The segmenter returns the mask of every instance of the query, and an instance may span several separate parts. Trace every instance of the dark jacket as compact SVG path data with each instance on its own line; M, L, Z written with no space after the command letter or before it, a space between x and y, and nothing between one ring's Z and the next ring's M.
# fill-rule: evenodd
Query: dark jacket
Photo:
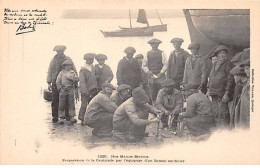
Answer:
M94 68L92 65L92 72L87 69L88 68L82 67L81 68L81 69L79 73L79 78L80 82L79 85L79 89L82 95L83 94L88 94L92 89L96 89L98 88L97 83L96 77L95 74Z
M114 76L112 71L110 67L108 65L104 64L105 65L101 68L97 65L99 64L95 65L95 73L97 80L97 84L99 88L100 89L101 89L103 84L107 82L110 83L112 80Z
M64 61L67 60L71 61L72 63L72 69L77 73L76 69L73 62L70 57L64 55L62 56L55 55L53 59L51 61L49 65L48 73L47 78L47 83L51 83L56 84L56 80L58 75L61 71L62 70L62 66L61 66Z
M118 86L122 84L126 84L131 86L132 88L133 89L139 86L141 83L142 78L141 73L140 65L138 63L135 59L130 60L132 61L127 60L124 56L124 58L120 60L118 64L116 76L117 78L117 82Z

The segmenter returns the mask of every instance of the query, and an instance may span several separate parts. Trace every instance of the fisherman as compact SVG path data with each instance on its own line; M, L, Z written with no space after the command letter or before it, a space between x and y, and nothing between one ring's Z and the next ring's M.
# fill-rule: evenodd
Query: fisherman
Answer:
M212 64L212 69L209 77L208 90L208 95L212 100L212 105L215 117L216 126L219 128L227 128L230 124L230 116L227 102L223 102L223 96L225 96L226 89L228 85L228 77L231 69L231 65L228 59L227 60L229 50L226 46L222 45L221 44L214 52L212 56L213 57L217 57L217 61L213 66Z
M111 132L113 128L112 122L114 113L117 108L116 104L110 99L113 90L115 89L112 84L106 83L102 85L102 91L99 92L90 102L87 108L84 119L84 124L88 125L89 127L94 128L92 132L92 134L98 137L106 137L111 136Z
M179 113L180 113L183 106L183 100L182 93L178 90L174 88L176 84L172 79L167 78L161 82L163 88L158 92L156 103L156 107L159 109L164 111L164 113L161 118L162 124L162 128L166 128L169 126L170 129L176 130Z
M136 88L136 87L140 86L142 78L141 75L141 69L138 63L133 57L134 53L136 52L135 48L131 47L127 47L124 51L126 54L126 56L121 59L118 64L116 78L117 76L117 85L125 84L130 85L132 89Z
M100 91L101 89L103 84L106 83L110 83L112 80L114 76L113 77L113 73L110 67L106 63L105 65L105 60L107 60L107 56L103 54L98 54L98 56L97 54L95 58L97 61L99 63L95 65L95 73L97 80L97 84Z
M144 57L142 66L145 72L147 73L148 77L148 85L150 94L152 101L153 104L155 104L158 92L161 88L161 81L165 79L165 72L167 69L167 58L166 53L158 49L160 43L162 43L162 41L157 39L153 39L147 42L150 44L152 48L152 50L148 51L146 56Z
M198 90L199 85L187 84L186 86L185 84L183 90L187 100L187 105L186 112L179 113L179 117L181 121L183 119L184 124L192 135L196 137L199 136L210 133L210 129L214 127L215 126L214 115L213 111L212 110L212 104L210 100L208 99L206 95L199 91Z
M147 104L149 100L149 99L145 92L141 87L138 87L133 90L132 94L133 96L126 101L120 106L118 108L115 112L113 119L113 127L114 131L113 132L115 137L125 139L128 141L134 141L139 140L148 135L148 134L145 133L146 126L152 123L159 122L159 118L148 119L148 114L149 112L155 114L159 113L160 112L151 106L152 105Z
M130 85L122 84L121 85L117 87L117 92L113 93L111 97L111 100L116 103L116 104L118 107L124 102L131 97L131 87Z
M62 45L58 45L54 47L53 51L56 51L57 53L51 61L49 66L47 78L48 88L48 90L52 91L52 104L51 102L52 110L52 122L56 123L58 121L58 117L59 99L59 93L56 84L56 80L58 75L61 71L62 63L66 60L68 60L72 62L72 68L76 73L76 69L73 62L70 57L66 56L64 53L65 49L66 51L66 46ZM69 112L68 108L65 108L65 113L67 117Z
M140 66L142 75L142 85L143 89L147 92L146 93L149 98L149 104L152 104L151 100L150 91L149 93L148 82L147 73L143 70L142 66L143 62L143 58L144 58L143 54L137 54L135 57L135 58L138 62Z
M77 73L73 70L72 69L72 62L68 61L70 60L65 60L62 64L62 70L59 74L56 81L57 88L59 92L59 110L58 115L60 119L59 122L59 124L64 124L66 103L68 105L70 121L71 123L75 123L78 121L73 117L76 115L75 110L74 90L75 89L77 89L79 79Z
M235 126L235 117L238 120L240 116L239 117L240 113L239 111L240 109L240 100L243 86L246 85L248 79L244 70L244 68L237 66L239 67L234 67L230 72L234 77L236 85L236 89L234 95L235 98L233 100L232 107L232 111L230 113L230 124L231 128L234 128ZM237 116L236 114L237 111Z
M186 59L190 56L188 52L181 48L181 46L184 41L182 38L173 38L171 41L175 49L175 50L171 52L168 63L167 72L166 71L167 78L173 79L176 84L176 89L180 90L180 84L182 83L184 72Z
M188 57L186 61L185 66L183 80L183 85L188 84L199 85L200 90L205 94L207 91L207 87L206 83L207 79L206 62L205 58L204 58L199 54L200 44L198 43L191 43L188 47L189 50L191 50L191 57Z
M250 127L250 59L246 59L240 66L241 67L243 67L248 79L243 87L241 95L240 100L235 111L235 128L238 129L249 129Z
M98 91L97 81L95 73L95 69L93 65L94 57L97 55L93 53L86 53L83 58L86 62L85 63L81 68L79 75L80 80L79 87L81 95L81 107L80 107L78 119L81 120L81 124L83 125L84 121L84 117L88 103L90 102L93 97L97 95Z

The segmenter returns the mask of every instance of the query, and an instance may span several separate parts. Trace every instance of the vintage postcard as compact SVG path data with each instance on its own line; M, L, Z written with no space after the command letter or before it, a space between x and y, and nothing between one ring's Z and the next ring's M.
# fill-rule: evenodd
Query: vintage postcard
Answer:
M1 66L0 85L0 165L206 165L229 165L260 164L260 121L259 112L259 70L260 16L259 1L239 1L227 0L219 2L202 0L198 1L117 1L113 0L105 1L55 1L1 0L0 5L0 62Z

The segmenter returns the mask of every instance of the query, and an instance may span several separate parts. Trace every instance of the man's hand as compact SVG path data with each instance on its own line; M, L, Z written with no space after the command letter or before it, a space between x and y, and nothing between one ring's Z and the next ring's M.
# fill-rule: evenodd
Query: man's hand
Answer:
M229 102L229 98L227 93L225 93L222 99L223 102L225 103Z
M156 117L150 120L152 123L161 121L159 119L159 118Z
M51 83L48 83L48 90L51 91L52 91L52 87Z

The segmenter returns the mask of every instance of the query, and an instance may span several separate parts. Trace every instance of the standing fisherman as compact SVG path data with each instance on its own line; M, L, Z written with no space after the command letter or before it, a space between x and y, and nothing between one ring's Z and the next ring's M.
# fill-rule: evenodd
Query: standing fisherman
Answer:
M204 94L207 92L207 87L206 82L207 78L206 71L206 62L204 58L199 54L200 44L198 43L191 43L188 47L191 51L191 57L187 58L185 65L184 75L183 80L183 85L188 84L198 85L201 90Z
M50 63L48 71L47 81L48 85L48 89L52 91L52 105L51 103L52 109L52 122L55 122L55 124L58 120L58 116L59 98L59 92L57 88L56 81L58 75L61 71L62 69L62 63L66 60L67 60L71 61L72 65L72 68L76 73L76 69L73 62L70 57L66 56L65 56L64 52L66 48L67 47L62 45L58 45L54 47L53 51L56 51L57 53L54 57ZM66 116L68 112L68 108L66 108L65 110Z
M97 56L93 53L88 53L84 55L85 64L81 67L81 69L79 73L79 77L80 81L79 85L79 89L81 93L81 107L80 107L78 119L81 120L81 124L85 123L84 122L84 117L86 110L88 104L94 96L98 93L98 89L96 76L95 73L95 69L93 65L94 57Z
M184 41L182 38L173 38L171 41L175 49L175 50L171 52L168 63L167 72L166 71L167 78L173 79L176 84L176 89L180 90L180 85L183 79L184 72L186 59L190 56L188 52L181 48L181 46Z
M126 84L131 86L131 89L133 89L139 86L140 86L142 78L141 75L141 69L138 63L133 57L133 56L136 51L133 47L127 47L124 51L126 54L126 56L121 59L118 64L116 76L117 78L117 85L119 86L122 84Z
M158 49L160 43L162 43L162 41L157 39L153 39L147 42L150 44L152 48L152 50L148 51L146 56L144 57L142 66L145 72L147 73L148 77L148 85L150 94L152 101L153 104L155 104L158 92L161 88L161 81L165 79L165 72L167 69L167 58L166 53Z
M105 60L107 60L107 56L103 54L99 54L94 58L97 60L98 64L95 65L95 73L97 80L97 84L100 91L102 89L102 85L105 83L110 83L112 80L114 76L112 71L110 67L106 64L105 65Z

